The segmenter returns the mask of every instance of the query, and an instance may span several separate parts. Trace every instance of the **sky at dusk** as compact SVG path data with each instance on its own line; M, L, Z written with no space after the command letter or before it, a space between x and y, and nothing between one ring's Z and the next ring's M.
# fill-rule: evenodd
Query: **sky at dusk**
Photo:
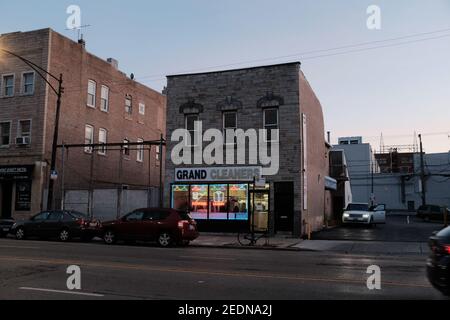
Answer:
M423 133L425 151L430 152L448 152L450 148L450 0L388 0L382 1L350 0L344 1L322 0L231 0L221 1L209 0L121 1L115 0L81 1L3 1L0 5L0 34L17 31L27 31L49 27L62 34L76 40L77 32L66 30L67 8L71 4L81 6L82 24L91 26L83 30L89 52L103 58L113 57L119 60L121 71L135 74L137 80L159 91L166 84L165 75L181 73L229 69L294 61L302 61L302 68L323 106L327 131L332 131L333 143L340 136L362 136L378 150L381 132L386 144L413 144L413 132ZM381 9L381 30L368 30L366 23L368 16L366 11L369 5L378 5Z

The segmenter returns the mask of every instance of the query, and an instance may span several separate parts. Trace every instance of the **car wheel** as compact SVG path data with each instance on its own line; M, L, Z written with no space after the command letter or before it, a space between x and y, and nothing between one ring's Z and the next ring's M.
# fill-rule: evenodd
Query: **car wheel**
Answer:
M65 242L69 241L70 237L70 233L68 229L65 229L61 230L61 231L59 235L59 239L61 242Z
M25 230L22 228L18 228L15 233L15 236L17 240L24 240L25 238Z
M166 232L162 232L158 237L158 242L159 246L164 247L169 247L172 243L172 237L170 233Z
M106 244L110 245L115 243L116 242L116 238L115 233L111 230L107 230L104 234L103 239Z

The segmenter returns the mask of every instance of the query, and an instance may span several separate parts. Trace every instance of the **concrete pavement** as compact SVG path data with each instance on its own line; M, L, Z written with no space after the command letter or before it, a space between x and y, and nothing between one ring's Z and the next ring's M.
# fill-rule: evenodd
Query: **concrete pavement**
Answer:
M38 241L18 241L0 238L0 299L121 299L234 300L363 299L445 299L442 295L429 285L425 275L426 259L421 255L374 255L337 254L326 252L297 252L277 250L272 251L205 248L194 247L162 249L152 246L108 246L97 243L65 243ZM68 276L66 272L69 265L78 265L81 269L82 291L68 291L66 284ZM382 271L382 290L369 290L367 286L367 268L372 265L379 265Z

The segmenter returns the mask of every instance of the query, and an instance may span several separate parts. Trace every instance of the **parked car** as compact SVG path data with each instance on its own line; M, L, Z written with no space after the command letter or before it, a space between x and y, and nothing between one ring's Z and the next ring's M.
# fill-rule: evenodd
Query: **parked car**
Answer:
M86 215L82 213L74 211L44 211L34 216L28 220L15 223L10 232L15 235L16 239L21 240L29 237L50 238L56 238L64 242L68 241L73 238L81 238L84 240L91 240L96 236L101 236L101 223L95 219L91 219Z
M7 236L10 233L11 229L15 222L15 220L11 218L12 219L0 219L0 238Z
M138 209L118 220L103 223L103 237L106 244L112 244L119 240L132 241L156 241L162 247L167 247L174 244L183 244L188 245L190 241L195 240L199 235L196 222L192 219L188 213L172 209L154 208Z
M343 216L343 224L362 224L367 225L386 224L386 211L384 203L370 208L368 203L350 203L344 211Z
M428 278L432 285L444 294L448 296L450 295L450 227L449 227L437 233L436 233L430 238L429 243L431 250L431 254L427 264L427 272Z
M420 206L418 210L417 211L417 217L422 219L425 220L432 220L443 221L445 216L445 214L447 214L447 218L450 218L450 210L442 206L434 205L423 205L425 206Z

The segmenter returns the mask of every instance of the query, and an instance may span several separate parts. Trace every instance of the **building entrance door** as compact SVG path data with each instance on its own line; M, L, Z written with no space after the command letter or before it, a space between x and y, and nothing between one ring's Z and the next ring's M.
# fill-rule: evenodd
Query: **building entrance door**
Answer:
M13 186L13 182L11 182L5 181L7 182L2 182L0 185L0 203L1 201L0 208L1 212L0 213L0 217L4 219L7 219L12 217L12 200Z
M269 212L270 208L269 203L270 194L269 190L265 191L255 191L253 196L253 191L250 192L250 205L251 211L254 207L255 209L254 217L255 231L264 232L268 231L269 227ZM253 207L253 198L255 199L255 204Z
M274 198L275 204L274 203L275 211L275 232L293 232L294 226L293 227L294 209L294 182L280 182L274 184L274 190L275 194Z

